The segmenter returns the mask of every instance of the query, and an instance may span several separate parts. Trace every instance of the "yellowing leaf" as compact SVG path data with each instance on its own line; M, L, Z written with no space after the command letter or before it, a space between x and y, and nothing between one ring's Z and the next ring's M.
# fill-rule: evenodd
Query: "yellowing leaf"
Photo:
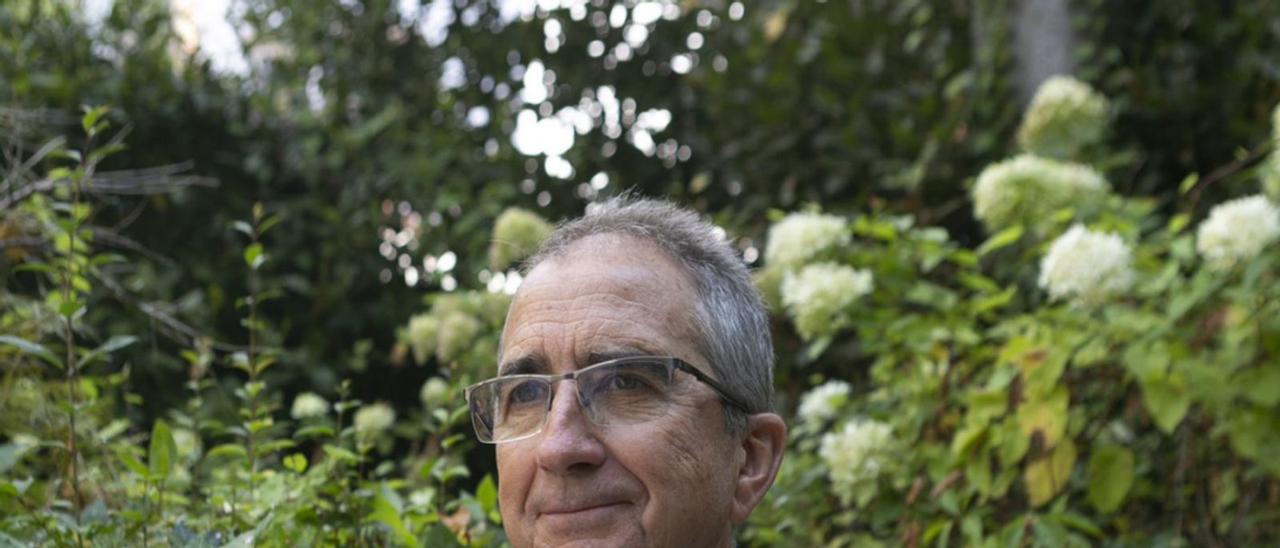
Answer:
M1047 447L1054 447L1062 437L1066 428L1068 416L1068 390L1061 385L1051 393L1049 397L1041 400L1028 401L1018 408L1017 419L1021 431L1031 440L1038 432L1042 437L1042 442Z
M784 8L776 11L767 19L764 25L764 34L766 41L771 43L776 41L784 32L789 18L790 12L790 8Z
M1072 441L1067 439L1054 448L1052 453L1032 461L1027 464L1023 477L1029 501L1033 507L1038 507L1052 500L1066 485L1077 458L1076 449Z

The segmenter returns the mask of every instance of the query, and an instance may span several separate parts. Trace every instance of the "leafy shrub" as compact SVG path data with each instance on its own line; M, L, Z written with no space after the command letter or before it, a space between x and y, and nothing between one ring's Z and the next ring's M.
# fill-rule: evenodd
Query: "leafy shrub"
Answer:
M116 363L118 351L138 341L133 335L115 335L94 346L85 342L105 338L85 317L109 275L107 267L125 259L101 250L92 221L98 204L92 197L122 185L121 179L95 175L98 162L120 146L118 136L101 148L92 146L108 127L105 109L90 109L83 118L84 154L66 147L67 138L52 137L19 165L55 165L42 175L14 169L19 207L5 210L0 225L27 236L26 244L11 252L18 287L32 286L32 293L5 293L0 355L6 365L0 408L6 442L0 445L0 544L238 546L430 544L494 544L502 541L494 482L488 476L475 483L474 493L460 490L470 472L464 456L474 445L460 388L470 377L432 378L423 386L422 408L396 410L383 402L363 402L352 397L348 383L341 383L331 405L320 394L302 393L288 403L266 375L282 351L263 345L259 334L270 327L258 308L280 293L262 285L256 273L271 261L268 236L277 219L258 204L249 220L233 223L243 237L243 266L254 292L238 300L247 337L246 345L215 353L206 342L181 354L189 364L185 403L146 427L135 422L129 408L142 400L129 386L130 365ZM450 358L464 357L482 328L493 332L505 307L505 298L441 296L436 307L450 309L441 329L439 353ZM468 316L468 312L485 312L487 324ZM235 406L208 405L229 398Z
M1199 544L1253 545L1277 541L1280 476L1280 246L1275 245L1280 210L1261 195L1221 204L1195 229L1187 212L1162 220L1141 199L1112 196L1079 208L1083 196L1046 205L1041 187L1060 184L1048 169L1004 182L1025 198L996 200L1006 210L986 242L969 250L936 227L918 226L911 217L859 213L845 218L839 249L825 251L817 267L785 260L786 276L809 269L857 269L875 277L875 290L862 299L841 300L816 323L811 309L787 305L785 310L807 345L797 366L819 385L804 397L780 478L744 536L756 543L788 545L932 544L1086 546L1106 541L1119 545L1189 541ZM1094 134L1040 127L1043 133L1092 139ZM801 277L789 278L817 286L834 282ZM833 325L823 332L805 326Z

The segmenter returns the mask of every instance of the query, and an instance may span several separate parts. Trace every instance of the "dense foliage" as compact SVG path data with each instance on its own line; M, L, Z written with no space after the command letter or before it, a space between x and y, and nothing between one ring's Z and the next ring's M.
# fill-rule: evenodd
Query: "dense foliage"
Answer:
M489 374L505 308L521 277L513 265L559 220L626 188L669 197L710 214L753 267L776 316L779 405L793 432L782 476L740 537L750 545L1275 543L1280 502L1280 331L1276 277L1280 153L1268 154L1280 132L1277 7L1180 1L1147 8L1079 1L1080 79L1052 78L1023 112L1010 92L1005 2L433 2L235 2L232 11L247 53L243 70L222 70L186 47L182 19L154 0L119 0L100 23L87 20L67 2L36 0L0 5L1 72L4 181L0 200L0 545L501 544L491 450L472 441L460 388ZM526 123L555 130L531 140Z

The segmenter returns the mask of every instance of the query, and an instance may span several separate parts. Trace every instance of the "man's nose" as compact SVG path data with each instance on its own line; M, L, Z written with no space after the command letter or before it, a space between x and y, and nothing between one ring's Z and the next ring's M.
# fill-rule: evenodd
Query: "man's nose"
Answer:
M578 398L575 381L557 383L554 396L544 429L536 439L536 458L540 467L553 473L562 474L585 472L601 465L605 460L606 452Z

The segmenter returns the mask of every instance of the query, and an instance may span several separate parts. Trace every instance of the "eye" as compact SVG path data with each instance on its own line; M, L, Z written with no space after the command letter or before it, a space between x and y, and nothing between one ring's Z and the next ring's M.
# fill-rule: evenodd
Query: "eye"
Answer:
M546 392L546 388L542 383L535 381L525 381L513 388L508 394L508 399L511 404L527 404L541 401Z
M610 376L607 380L605 388L611 391L630 391L643 390L651 388L650 382L642 376L625 372L621 372Z

